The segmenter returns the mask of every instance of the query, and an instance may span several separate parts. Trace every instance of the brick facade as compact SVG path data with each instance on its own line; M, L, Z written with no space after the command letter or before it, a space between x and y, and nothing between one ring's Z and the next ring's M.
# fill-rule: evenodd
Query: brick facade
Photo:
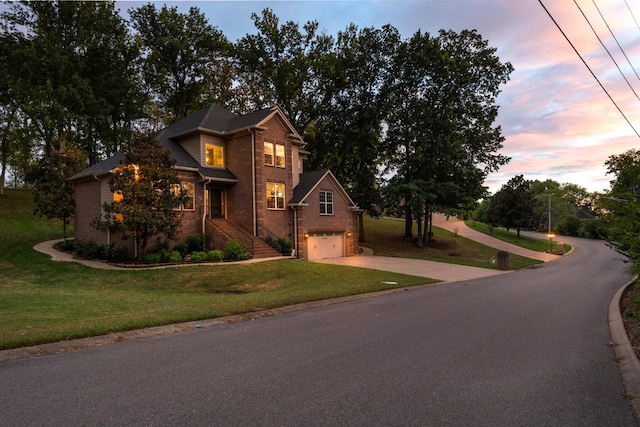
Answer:
M195 183L195 209L183 211L183 219L177 243L186 241L189 236L205 233L207 246L220 246L220 242L214 242L211 227L206 221L211 215L211 194L222 195L223 212L219 215L247 233L264 239L268 235L293 241L299 258L308 259L304 233L325 232L344 233L346 256L354 255L357 247L357 218L352 201L332 175L324 177L302 203L289 204L295 192L293 187L300 181L299 148L305 145L278 108L261 111L244 116L236 116L217 106L211 106L166 128L159 133L158 139L178 157L177 166L179 179ZM89 225L101 212L101 205L111 194L105 194L104 181L109 179L110 172L119 161L111 158L72 178L75 184L76 213L74 222L76 239L90 239L103 244L118 238L97 230ZM284 209L270 209L267 205L267 183L284 184ZM207 167L205 148L207 142L224 148L224 168ZM265 164L265 142L284 147L285 156L284 166ZM334 214L320 215L319 191L331 191L334 195ZM225 118L231 125L236 118L243 125L237 130L230 130L223 125ZM219 114L222 119L210 120L214 114ZM155 245L150 241L148 250L153 250ZM96 171L101 172L98 179Z

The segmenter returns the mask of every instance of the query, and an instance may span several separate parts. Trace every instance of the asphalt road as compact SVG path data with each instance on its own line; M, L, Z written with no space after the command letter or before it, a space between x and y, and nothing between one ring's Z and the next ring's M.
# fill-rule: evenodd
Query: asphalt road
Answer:
M607 306L615 291L628 280L622 261L601 242L567 240L576 248L573 254L541 267L487 278L409 290L400 293L303 310L257 320L198 329L182 333L40 357L0 362L0 425L106 425L313 426L318 425L487 426L631 426L635 424L614 359L607 322Z

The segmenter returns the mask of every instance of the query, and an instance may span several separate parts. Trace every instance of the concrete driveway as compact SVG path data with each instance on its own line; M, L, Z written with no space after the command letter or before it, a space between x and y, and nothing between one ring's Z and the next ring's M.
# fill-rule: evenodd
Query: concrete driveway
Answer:
M392 257L357 255L359 256L326 259L314 261L321 263L365 268L406 274L414 276L436 279L448 282L453 282L474 279L508 273L507 271L503 271L445 263L422 260ZM384 275L380 275L381 279L384 280Z

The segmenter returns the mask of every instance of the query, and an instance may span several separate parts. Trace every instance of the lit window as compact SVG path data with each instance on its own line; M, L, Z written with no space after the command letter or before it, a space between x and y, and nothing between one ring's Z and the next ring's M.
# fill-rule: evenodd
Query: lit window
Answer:
M274 145L273 143L265 142L264 145L264 159L265 165L269 165L273 166L274 164Z
M119 203L123 201L123 195L121 191L117 191L113 193L113 201L117 203ZM123 222L123 216L121 213L117 213L113 215L117 221L121 223Z
M285 167L285 149L284 145L276 144L276 152L275 165L278 167Z
M320 215L333 215L334 212L333 207L333 193L329 191L319 191L319 195Z
M285 210L285 185L281 183L275 183L267 182L267 209Z
M176 197L184 196L183 204L177 209L190 210L195 210L195 186L193 182L184 181L179 184L174 184L172 187L172 191Z
M216 167L224 167L224 150L222 146L213 145L207 144L206 147L206 165Z

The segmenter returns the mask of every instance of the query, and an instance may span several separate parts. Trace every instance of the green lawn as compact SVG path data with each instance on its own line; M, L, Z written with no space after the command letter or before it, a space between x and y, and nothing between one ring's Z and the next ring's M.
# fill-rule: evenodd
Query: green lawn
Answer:
M436 282L428 279L356 268L335 266L292 260L283 260L253 264L198 266L174 269L110 271L92 269L76 263L55 262L31 248L38 242L63 237L60 222L46 220L32 215L32 197L30 191L6 190L0 201L0 349L10 348L160 325L242 313L303 302ZM384 282L398 282L395 287Z
M454 234L446 230L433 226L434 235L433 240L423 248L418 247L411 239L404 237L404 221L395 219L383 218L378 219L365 217L365 234L366 242L362 246L371 247L376 255L385 256L391 256L421 259L495 269L498 265L489 263L491 257L495 259L498 251L495 249ZM509 253L509 269L518 269L541 263L542 261L532 259ZM417 225L414 224L414 237L417 233Z

